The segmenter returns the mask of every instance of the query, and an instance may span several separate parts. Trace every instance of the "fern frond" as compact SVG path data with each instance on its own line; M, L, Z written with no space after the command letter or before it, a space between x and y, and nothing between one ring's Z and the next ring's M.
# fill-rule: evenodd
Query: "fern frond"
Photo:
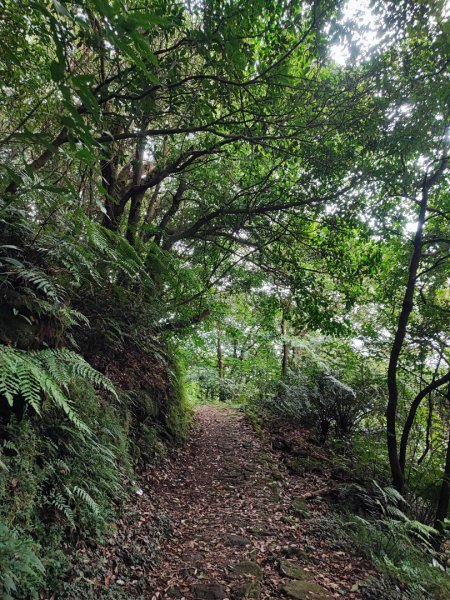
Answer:
M0 346L0 394L2 394L11 406L15 397L21 395L36 413L40 413L42 400L45 396L64 412L72 423L87 434L90 430L79 417L72 405L68 392L69 384L81 380L86 381L104 389L118 397L115 389L111 382L105 376L94 369L80 356L74 352L66 349L48 349L37 351L23 351L4 346Z
M64 296L64 289L49 278L45 272L33 266L10 257L3 257L2 261L8 265L10 270L2 275L5 276L13 276L20 281L30 286L41 293L50 300L54 302L61 302Z
M386 514L390 517L391 517L404 521L408 521L408 518L403 511L402 511L397 507L392 505L388 505L386 508Z
M426 525L418 521L412 520L407 520L406 527L409 534L418 541L422 543L431 549L433 541L438 536L438 532L432 527Z
M396 503L405 505L406 501L404 497L394 488L390 486L386 486L388 487L383 488L386 495L392 502L396 502Z
M48 503L55 508L65 517L72 529L76 529L74 514L63 495L59 492L54 492L49 498Z
M95 516L98 516L100 512L99 506L86 490L76 485L73 488L74 494L84 501L91 510Z

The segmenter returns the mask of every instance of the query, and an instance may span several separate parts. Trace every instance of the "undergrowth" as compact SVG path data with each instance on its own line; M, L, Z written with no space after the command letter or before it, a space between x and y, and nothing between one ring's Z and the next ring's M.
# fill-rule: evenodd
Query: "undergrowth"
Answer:
M186 437L189 425L189 417L181 374L174 366L164 416L151 414L145 427L136 422L130 395L122 393L105 396L81 375L74 375L63 391L76 419L50 397L40 396L39 415L32 405L25 405L23 414L11 413L7 422L3 422L0 449L0 597L21 599L35 597L42 588L52 592L60 590L66 573L71 569L70 546L76 540L84 540L88 543L95 543L103 539L120 511L127 494L134 490L133 464L138 457L151 461L164 452L168 443L178 443ZM66 584L64 594L73 598ZM102 387L110 389L111 383Z
M372 578L359 583L358 587L364 598L380 600L418 600L444 600L450 597L450 579L446 572L442 554L437 552L434 547L437 532L432 528L414 519L407 517L408 505L404 498L393 488L380 486L375 482L363 486L355 484L344 485L339 496L342 504L327 516L316 519L315 525L335 541L339 540L344 548L351 548L358 554L370 560L382 578ZM358 514L348 512L350 505ZM342 512L335 512L340 508Z
M372 561L379 572L392 584L393 588L402 590L403 598L414 600L418 598L440 600L444 600L450 597L450 581L448 576L435 558L432 546L432 536L429 528L416 521L400 521L391 519L374 521L355 516L342 521L342 528L350 544L355 545L362 554Z

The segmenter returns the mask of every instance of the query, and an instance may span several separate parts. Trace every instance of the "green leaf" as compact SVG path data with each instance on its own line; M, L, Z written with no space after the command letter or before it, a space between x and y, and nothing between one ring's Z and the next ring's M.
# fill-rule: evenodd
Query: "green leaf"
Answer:
M54 7L56 11L57 12L62 15L70 18L71 16L66 7L63 3L58 0L53 0Z
M163 17L149 13L132 13L127 16L127 20L131 23L136 27L149 28L153 27L155 25L160 25L166 27L170 26L170 21Z
M64 63L53 60L50 64L50 72L52 80L57 83L63 80L64 78L65 69L65 65Z
M114 20L115 15L114 11L107 0L92 0L93 3L96 8L101 15L107 17L110 21Z

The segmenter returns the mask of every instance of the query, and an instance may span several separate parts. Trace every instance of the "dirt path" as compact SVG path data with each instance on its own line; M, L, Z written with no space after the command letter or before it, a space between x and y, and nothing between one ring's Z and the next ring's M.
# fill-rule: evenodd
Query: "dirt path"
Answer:
M151 598L221 599L230 598L298 598L307 600L333 598L357 599L359 595L350 591L352 586L365 572L363 564L323 539L313 524L325 511L323 502L305 502L300 499L304 492L320 488L324 483L318 474L288 475L279 454L273 450L270 441L257 436L241 412L226 407L206 406L198 410L191 440L162 469L153 471L150 491L158 513L167 515L172 525L172 533L163 541L159 551L161 562L153 572Z

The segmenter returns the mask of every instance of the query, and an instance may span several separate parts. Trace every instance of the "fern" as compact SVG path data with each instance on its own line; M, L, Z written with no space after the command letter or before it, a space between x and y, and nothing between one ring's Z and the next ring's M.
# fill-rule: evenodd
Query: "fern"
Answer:
M47 275L45 272L28 263L22 261L5 255L1 260L0 264L3 268L2 275L6 285L11 284L16 281L31 285L31 287L40 292L46 297L55 302L61 302L65 291L61 286L56 285Z
M20 539L15 531L7 528L4 524L0 522L0 597L6 600L12 600L16 597L16 593L18 586L23 587L29 582L34 589L36 582L42 583L42 577L45 572L44 566L36 554L34 545L30 540L24 539ZM31 597L35 598L39 597L35 591Z
M48 500L47 502L63 515L73 530L76 526L75 519L73 511L67 502L67 500L59 491L54 491L49 494Z
M100 514L99 506L88 492L84 489L78 486L73 486L73 493L86 503L86 504L96 517Z
M94 369L80 356L74 352L66 349L48 349L37 351L22 351L3 346L0 349L0 394L4 396L8 403L12 406L16 396L22 396L25 401L39 415L41 411L42 400L46 398L63 411L72 423L85 432L90 430L79 417L73 406L67 391L70 384L80 380L91 383L116 395L114 387L106 377Z
M405 524L405 528L409 536L414 539L418 542L427 550L433 550L433 543L436 538L438 532L432 527L426 525L418 521L414 520L408 520Z

